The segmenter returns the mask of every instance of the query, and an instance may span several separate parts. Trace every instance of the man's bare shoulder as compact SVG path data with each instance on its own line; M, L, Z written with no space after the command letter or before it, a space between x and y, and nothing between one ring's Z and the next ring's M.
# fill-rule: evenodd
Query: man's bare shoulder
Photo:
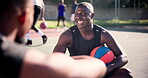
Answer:
M68 29L59 36L68 38L72 37L72 34L70 29Z
M101 41L102 43L106 43L107 40L107 42L111 40L109 39L112 39L112 35L110 31L106 29L102 29L101 34Z
M67 7L66 4L64 4L62 5L66 8Z
M106 36L111 34L110 31L104 28L102 28L101 33L102 36Z
M70 44L72 43L72 34L69 28L68 30L67 30L60 35L59 40L59 41L63 43Z

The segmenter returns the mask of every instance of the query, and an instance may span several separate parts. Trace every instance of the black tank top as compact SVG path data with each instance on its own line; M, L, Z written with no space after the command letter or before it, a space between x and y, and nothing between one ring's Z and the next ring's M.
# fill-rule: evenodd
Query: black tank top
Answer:
M70 55L70 56L81 55L90 55L90 53L92 50L93 49L96 47L101 45L100 42L101 37L101 33L102 27L99 26L94 24L93 28L94 32L94 38L90 40L87 40L83 38L78 29L77 26L74 26L70 28L72 34L72 38L73 42L72 40L72 46L68 47L68 48Z
M28 48L21 45L17 43L7 41L7 40L4 36L0 35L0 78L19 78L19 76L21 68L23 61L24 56L28 49Z

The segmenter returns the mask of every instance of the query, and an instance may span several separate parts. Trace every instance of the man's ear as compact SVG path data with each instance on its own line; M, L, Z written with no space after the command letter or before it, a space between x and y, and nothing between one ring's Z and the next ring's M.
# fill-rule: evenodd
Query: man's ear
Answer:
M24 11L19 17L19 21L22 25L23 23L24 25L26 14Z
M94 15L94 13L91 14L91 19L93 19Z

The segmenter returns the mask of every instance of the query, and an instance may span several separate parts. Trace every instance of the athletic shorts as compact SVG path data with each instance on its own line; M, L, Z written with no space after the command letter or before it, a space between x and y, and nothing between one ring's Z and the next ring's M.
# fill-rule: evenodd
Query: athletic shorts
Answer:
M63 16L58 16L58 21L63 20L61 21L65 21L65 17Z
M34 5L34 19L33 24L31 28L32 29L34 29L34 27L39 18L39 17L41 13L41 7L36 5Z

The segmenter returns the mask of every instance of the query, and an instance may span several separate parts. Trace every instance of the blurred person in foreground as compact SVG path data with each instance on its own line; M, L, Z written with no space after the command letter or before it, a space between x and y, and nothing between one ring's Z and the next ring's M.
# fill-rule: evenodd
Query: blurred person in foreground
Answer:
M81 56L69 57L62 53L54 53L50 55L44 53L39 51L32 48L29 48L24 45L23 44L23 37L26 33L30 29L33 22L33 17L34 11L33 0L0 0L0 27L0 78L74 78L76 77L85 78L103 77L106 72L106 68L105 64L101 61L88 56Z

